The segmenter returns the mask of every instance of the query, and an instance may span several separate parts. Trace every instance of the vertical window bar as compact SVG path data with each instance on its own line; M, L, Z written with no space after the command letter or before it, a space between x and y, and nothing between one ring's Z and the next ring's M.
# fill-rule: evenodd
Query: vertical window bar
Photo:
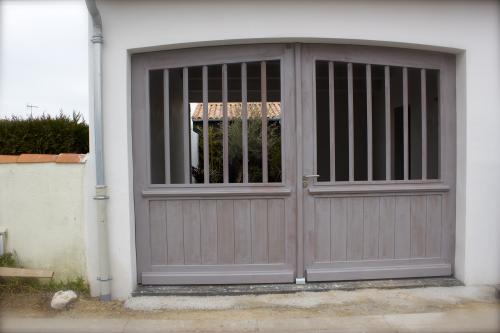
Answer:
M203 116L203 159L204 163L203 167L204 173L204 183L207 184L209 183L209 134L208 111L208 67L203 65L202 70L202 82Z
M153 183L152 159L151 133L152 129L151 123L152 119L151 110L151 103L150 80L150 72L148 69L145 74L145 85L146 107L147 123L147 127L148 135L146 135L148 154L147 153L148 175L148 179L149 185ZM101 158L102 151L95 151L96 156L95 157L96 159Z
M372 114L372 88L371 69L371 65L367 64L366 67L366 81L367 103L367 169L368 167L367 173L367 177L368 181L373 181L373 147Z
M386 180L391 180L391 123L390 100L390 69L389 65L384 67L385 85L385 153L386 157L385 160Z
M243 183L248 183L248 124L247 101L247 68L246 63L241 63L241 77L242 83L241 81L242 101L242 138L243 160Z
M163 86L164 100L163 98L164 108L164 156L165 184L171 184L170 159L170 113L169 106L170 102L169 91L169 70L165 69L163 73Z
M183 126L183 141L184 175L184 183L189 185L190 181L190 155L189 157L190 151L189 145L190 143L190 128L189 99L189 95L188 72L188 68L184 66L183 71L183 113L184 117Z
M408 115L408 72L406 66L403 69L403 130L404 152L404 180L409 180L409 137L408 132L409 128Z
M334 183L336 179L335 160L335 113L334 94L335 90L334 83L334 63L330 61L328 65L329 81L329 115L330 137L330 181Z
M422 179L425 180L427 179L427 107L426 84L426 69L421 69L421 122L422 154Z
M262 143L262 182L267 184L268 180L268 171L267 136L267 84L266 63L264 60L261 64L261 103L262 123L261 127Z
M228 184L229 180L228 173L229 172L228 161L228 109L227 111L228 93L227 64L222 64L222 90L223 112L223 182Z
M347 74L348 84L348 130L349 160L349 181L354 181L354 128L353 105L353 67L352 63L348 63L347 70L348 70Z

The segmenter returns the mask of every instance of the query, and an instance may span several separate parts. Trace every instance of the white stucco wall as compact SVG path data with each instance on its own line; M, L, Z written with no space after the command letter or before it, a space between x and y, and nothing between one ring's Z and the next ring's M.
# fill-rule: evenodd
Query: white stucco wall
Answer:
M500 283L500 208L496 189L500 187L500 156L498 149L500 138L500 5L497 1L262 1L98 1L104 25L104 128L106 175L110 193L109 208L110 244L113 281L113 296L120 298L127 297L136 285L130 112L130 53L193 46L263 42L290 41L384 45L444 51L457 54L457 101L458 143L456 276L467 284ZM89 271L95 271L95 264L89 264ZM97 262L94 256L89 262Z
M85 164L35 163L13 163L11 164L0 164L0 226L8 228L7 247L7 252L15 252L22 265L28 268L47 269L55 271L54 279L63 280L79 277L87 278L86 267L84 232L84 222L83 193Z

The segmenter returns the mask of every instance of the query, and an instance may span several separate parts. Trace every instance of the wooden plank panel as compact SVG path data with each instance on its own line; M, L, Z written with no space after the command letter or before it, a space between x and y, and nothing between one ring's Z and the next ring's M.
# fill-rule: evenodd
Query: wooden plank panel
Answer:
M454 197L450 198L450 194L446 194L442 196L442 219L441 242L441 257L450 261L453 260L454 248L453 248L455 240L454 236L455 232L455 222L453 218L454 214L452 210L454 207L454 202L451 201L454 200Z
M241 63L241 76L242 108L242 143L243 157L242 155L243 163L243 183L248 183L248 124L247 101L247 68L246 63Z
M269 253L268 258L269 263L285 263L285 222L284 199L268 199L268 243Z
M329 133L330 143L330 181L333 182L336 180L335 157L335 99L334 95L335 90L334 79L334 62L329 62L328 66L329 74L329 125L330 129Z
M170 91L169 82L169 70L165 69L163 74L164 104L164 150L165 184L171 184L170 155L170 112L169 105L170 107L170 102L169 89Z
M372 118L372 88L371 69L371 65L367 64L366 67L366 82L367 104L367 170L367 180L372 182L373 178L373 151Z
M331 246L331 261L341 261L346 260L347 240L347 198L332 198L331 201Z
M330 212L331 214L330 199L328 198L317 198L314 200L315 210L315 215L314 219L315 225L315 262L327 262L331 260L331 219Z
M426 257L440 257L441 253L441 243L442 221L442 199L441 195L429 195L427 198L427 211L426 234L426 251L425 253Z
M361 260L363 256L363 198L356 197L348 198L348 226L347 249L347 260Z
M403 133L404 149L403 147L404 153L404 180L409 180L409 131L408 108L408 74L407 69L405 66L403 69Z
M353 67L352 63L348 63L347 72L348 78L347 76L348 82L348 128L349 162L349 181L354 181L354 122L353 99Z
M202 78L203 112L203 155L204 163L203 167L204 173L204 183L207 184L209 183L209 134L208 99L208 67L203 65L202 72Z
M380 197L380 221L379 244L379 259L389 259L394 258L394 251L395 241L394 237L395 233L395 197Z
M264 60L261 64L261 100L262 124L261 128L262 142L262 182L267 184L268 180L268 156L267 152L268 148L267 137L267 84L266 63Z
M426 196L415 196L411 198L411 215L410 213L411 221L411 257L425 257L426 238L425 240L426 232Z
M223 183L229 183L228 176L229 172L228 159L228 111L227 109L228 95L227 64L222 64L222 92L223 114Z
M363 233L363 259L374 259L378 258L379 243L379 219L380 215L379 197L366 197L363 201L363 220L364 224Z
M189 100L189 91L188 72L188 68L184 66L183 71L183 142L184 180L185 185L190 183L190 147L190 123Z
M285 199L284 202L285 217L284 218L285 226L284 224L285 246L285 263L296 267L297 263L297 255L298 245L296 233L297 225L297 207L296 200L289 200Z
M150 209L150 213L149 214L150 218L151 256L151 263L154 265L162 265L167 264L167 231L165 209L165 201L151 201L149 205Z
M422 154L422 178L423 180L427 179L427 107L426 84L426 73L425 69L421 69L421 122Z
M150 285L212 285L235 284L254 284L261 283L265 284L278 283L290 283L294 282L295 273L292 267L282 264L264 265L232 265L207 267L207 265L200 266L196 265L184 266L174 272L170 269L160 272L146 272L142 274L142 278L143 284Z
M218 237L218 264L234 264L234 212L233 200L217 200L217 215Z
M401 197L396 197L395 202L395 252L394 254L395 258L409 258L410 256L410 198L406 196L399 196Z
M251 223L250 200L234 200L234 211L235 255L235 264L250 264L252 261L252 236Z
M217 209L216 200L200 200L200 211L201 233L201 246L202 264L217 264L217 255L218 251L217 246L218 242L217 227Z
M201 264L201 237L200 214L199 200L186 200L182 202L183 210L183 216L184 238L184 250L185 264Z
M390 93L390 67L385 65L384 70L385 100L385 160L386 180L391 180L391 116Z
M183 226L182 205L182 201L167 201L166 204L167 228L167 264L184 264L184 247Z
M267 200L263 199L258 199L254 200L251 200L251 212L252 234L252 263L268 263L268 220L267 222L268 215L267 211L268 209L267 204Z

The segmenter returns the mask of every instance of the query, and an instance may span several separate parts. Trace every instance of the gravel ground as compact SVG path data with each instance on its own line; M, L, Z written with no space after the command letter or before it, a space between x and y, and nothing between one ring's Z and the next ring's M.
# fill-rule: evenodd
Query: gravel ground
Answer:
M377 314L381 311L393 312L423 312L436 309L446 309L470 303L496 303L495 287L461 287L440 287L409 289L396 289L392 290L370 289L351 291L306 292L290 294L252 295L230 296L211 296L207 297L193 296L148 296L134 297L127 300L124 305L126 309L145 311L156 311L160 310L181 311L197 310L262 309L303 309L328 308L335 311L356 311L356 307L359 307L359 314Z
M500 314L500 303L496 297L494 287L482 286L484 287L449 287L383 290L379 289L369 289L350 291L306 292L291 294L250 295L238 296L208 296L204 297L188 296L147 296L131 298L125 302L115 301L103 303L94 298L81 297L66 311L58 312L49 307L51 295L0 295L0 317L59 318L104 318L198 320L238 320L302 318L360 316L441 312L456 310L464 311L482 308L492 309Z

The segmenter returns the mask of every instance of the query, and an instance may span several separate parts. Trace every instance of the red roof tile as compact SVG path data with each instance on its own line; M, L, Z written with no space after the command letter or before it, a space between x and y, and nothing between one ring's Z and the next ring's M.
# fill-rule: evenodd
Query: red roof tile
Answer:
M209 120L222 120L223 116L223 103L208 103L208 116ZM280 102L267 102L267 111L268 119L281 119L281 109ZM248 118L261 118L261 103L255 102L247 102ZM242 103L227 103L228 109L228 119L241 118ZM203 103L198 103L192 115L192 120L197 121L203 120Z

